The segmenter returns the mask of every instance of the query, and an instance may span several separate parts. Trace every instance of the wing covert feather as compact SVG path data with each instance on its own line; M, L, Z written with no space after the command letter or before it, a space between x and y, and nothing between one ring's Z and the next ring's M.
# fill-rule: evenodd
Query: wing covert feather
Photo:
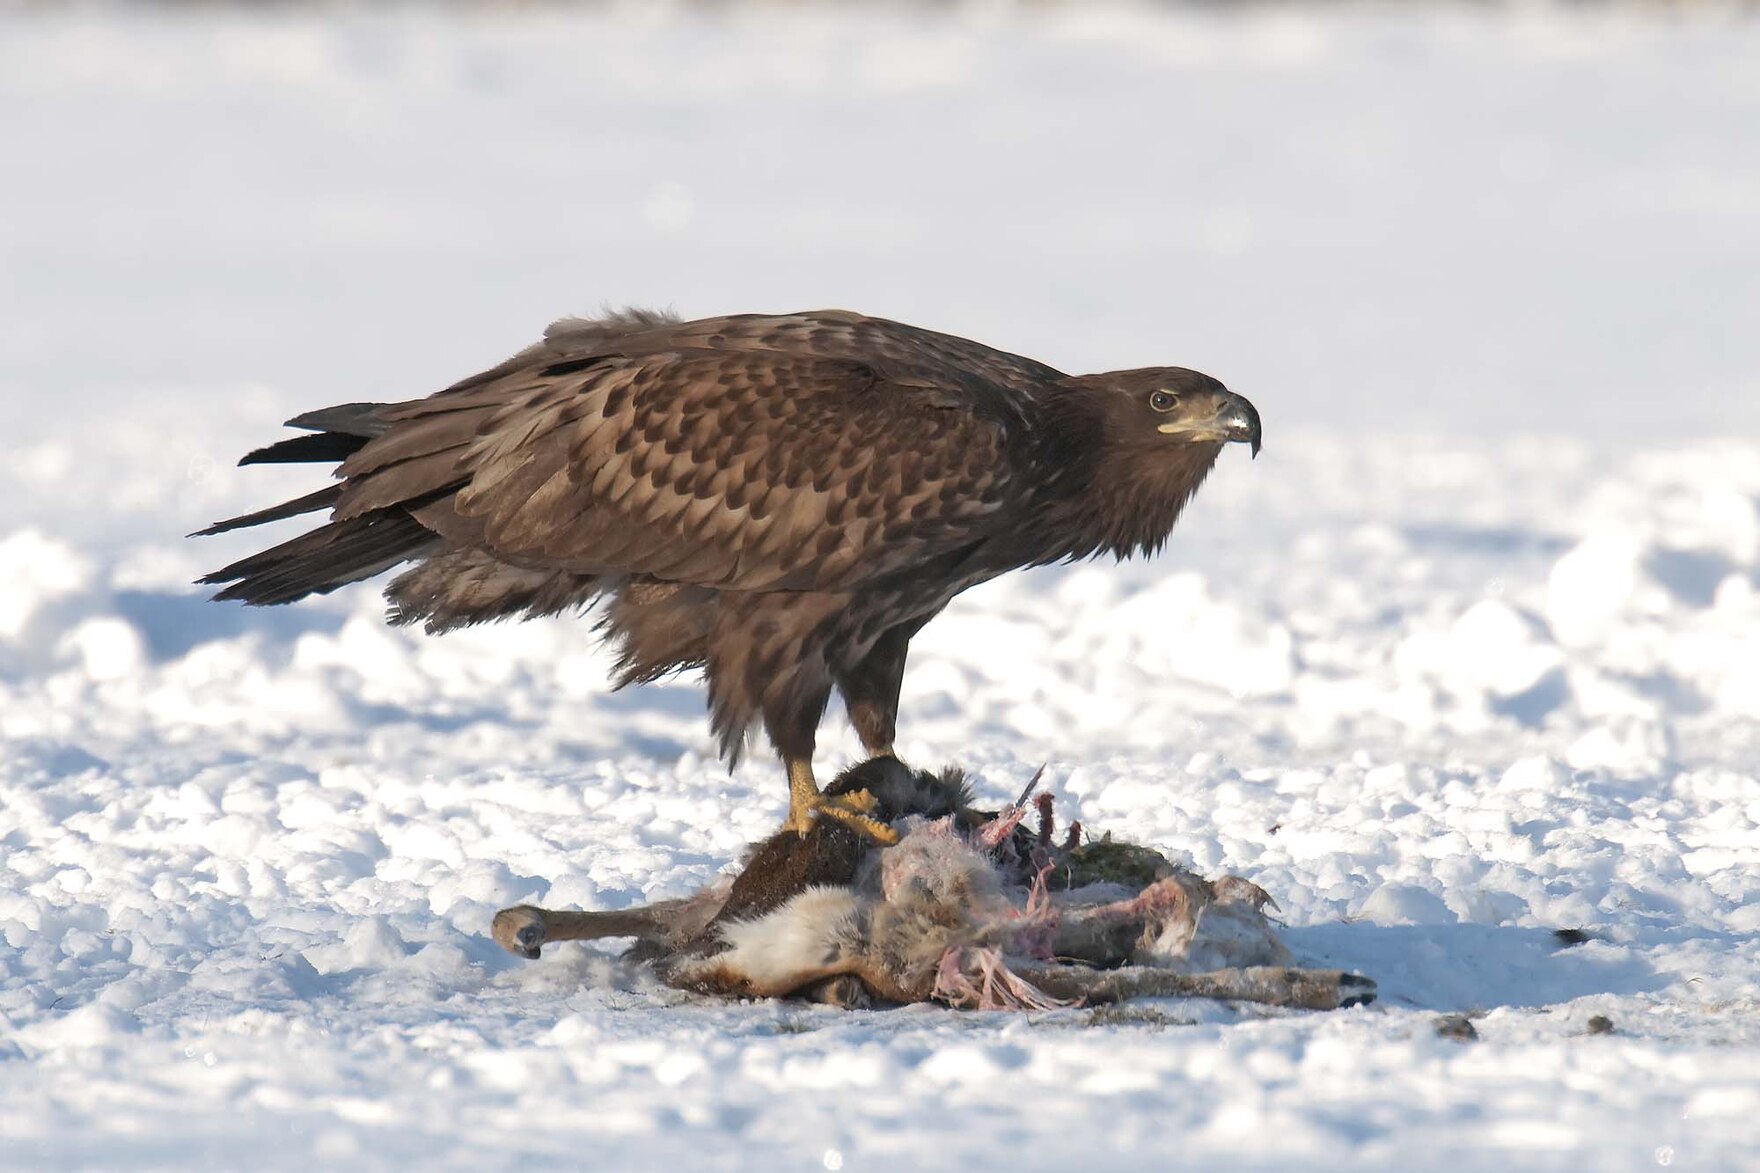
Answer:
M486 542L498 555L585 572L625 572L737 590L834 589L885 574L977 538L1014 488L1008 475L1008 420L958 388L918 371L891 378L869 363L776 351L682 350L604 362L550 377L511 377L459 463L465 480L454 505L462 515L482 520ZM491 388L478 386L468 394L481 402Z

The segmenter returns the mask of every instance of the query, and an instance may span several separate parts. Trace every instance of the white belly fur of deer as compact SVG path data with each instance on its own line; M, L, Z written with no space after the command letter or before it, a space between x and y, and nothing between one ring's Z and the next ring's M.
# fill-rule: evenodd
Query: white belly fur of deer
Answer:
M1027 800L993 817L973 812L959 771L930 775L881 756L844 772L825 793L871 793L877 817L901 832L898 844L883 848L838 823L822 819L805 835L784 831L752 849L740 874L688 897L615 912L567 912L518 905L495 915L492 936L510 952L536 959L544 943L634 936L631 958L648 962L672 986L706 994L740 997L802 997L852 1007L929 1001L975 1009L1043 1009L1145 996L1203 996L1327 1010L1373 1001L1375 983L1356 974L1294 967L1263 911L1269 894L1239 876L1207 881L1146 848L1104 840L1083 842L1079 823L1056 842L1049 795L1039 796L1037 832L1022 826Z

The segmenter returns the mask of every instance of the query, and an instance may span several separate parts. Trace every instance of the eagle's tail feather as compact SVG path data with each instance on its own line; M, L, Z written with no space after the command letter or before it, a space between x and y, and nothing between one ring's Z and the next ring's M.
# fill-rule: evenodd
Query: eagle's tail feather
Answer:
M438 551L444 543L402 507L390 507L326 525L234 563L199 580L207 584L229 584L214 596L214 600L241 600L254 606L288 603L311 594L321 594L380 573L400 563Z
M437 493L426 497L370 510L354 517L334 521L227 566L198 580L205 584L224 585L215 600L240 600L253 605L284 604L312 594L326 593L443 548L440 538L417 521L412 511L432 501ZM285 440L248 453L239 464L329 462L343 461L391 426L380 414L389 404L349 403L308 412L287 421L287 425L314 433ZM336 507L345 486L338 483L286 502L211 525L198 534L213 535Z

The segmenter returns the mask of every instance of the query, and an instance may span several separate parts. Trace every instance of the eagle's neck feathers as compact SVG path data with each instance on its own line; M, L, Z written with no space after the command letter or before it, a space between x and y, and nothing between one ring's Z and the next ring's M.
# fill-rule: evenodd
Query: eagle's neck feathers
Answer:
M1088 519L1091 534L1097 539L1093 548L1077 556L1108 554L1120 559L1157 553L1165 543L1187 502L1191 499L1217 459L1220 444L1186 444L1146 458L1141 454L1115 455L1100 462L1091 481L1077 498L1077 515Z

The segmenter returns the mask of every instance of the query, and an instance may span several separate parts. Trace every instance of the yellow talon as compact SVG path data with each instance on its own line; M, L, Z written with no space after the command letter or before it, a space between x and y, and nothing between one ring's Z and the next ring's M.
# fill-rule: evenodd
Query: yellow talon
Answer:
M832 798L820 797L823 806L836 806L863 815L872 815L878 808L878 801L870 791L863 789L848 792Z
M793 760L788 762L790 789L790 809L782 829L805 835L811 827L813 813L836 820L882 845L890 846L900 840L896 831L873 817L879 802L870 792L863 790L828 797L820 793L814 780L810 761Z
M835 819L884 846L896 845L900 835L888 825L871 816L878 806L877 800L866 789L832 797L820 796L812 808L822 816Z

